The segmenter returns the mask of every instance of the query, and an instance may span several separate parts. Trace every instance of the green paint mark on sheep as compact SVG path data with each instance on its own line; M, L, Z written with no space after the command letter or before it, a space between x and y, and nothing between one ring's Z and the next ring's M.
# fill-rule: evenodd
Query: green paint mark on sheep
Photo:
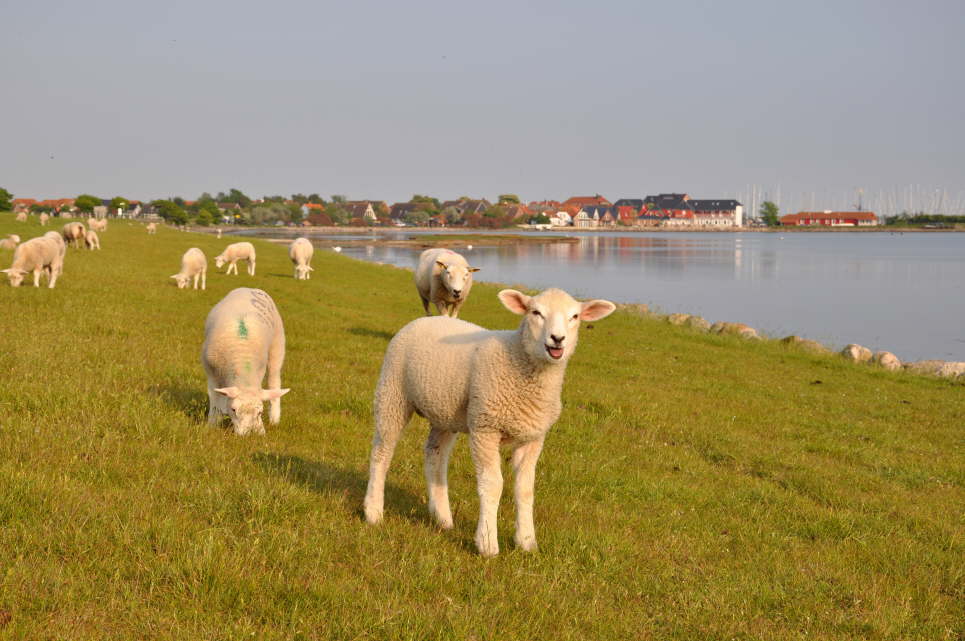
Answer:
M238 336L243 339L247 339L248 335L248 329L245 322L244 317L238 319Z

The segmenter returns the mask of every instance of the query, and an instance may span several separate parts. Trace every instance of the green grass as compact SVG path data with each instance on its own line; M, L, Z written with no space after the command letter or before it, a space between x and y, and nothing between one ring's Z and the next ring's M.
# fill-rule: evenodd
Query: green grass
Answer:
M702 334L623 311L585 328L564 387L564 414L550 433L537 471L536 524L541 551L530 555L513 550L509 484L500 510L500 556L487 561L476 555L472 541L477 507L472 470L464 438L453 455L450 479L456 529L441 533L427 518L421 452L427 426L417 418L405 433L389 474L385 523L371 528L360 519L371 433L371 397L387 340L422 309L407 271L354 261L326 250L316 251L312 281L294 281L285 247L257 240L259 274L226 277L210 267L207 292L176 289L172 279L184 249L198 245L211 258L231 240L161 229L153 238L138 227L112 221L98 253L70 249L57 289L0 288L0 639L961 639L965 634L965 455L965 384L850 365L841 359L798 352L778 344ZM205 426L206 394L199 356L206 313L236 286L260 286L273 296L285 321L288 340L282 422L263 437L242 438ZM517 321L495 299L497 287L477 282L463 316L490 328L511 328ZM1 214L0 234L40 235L41 227Z

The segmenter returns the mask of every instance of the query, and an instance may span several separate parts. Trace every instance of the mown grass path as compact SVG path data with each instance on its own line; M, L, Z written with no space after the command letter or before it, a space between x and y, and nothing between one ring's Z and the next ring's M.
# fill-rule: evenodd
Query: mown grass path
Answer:
M285 247L258 240L257 276L216 274L212 259L230 240L163 229L149 237L141 226L112 221L99 252L69 249L62 278L54 290L0 287L0 639L651 639L961 639L965 633L965 384L849 365L840 359L797 352L777 344L701 334L621 311L583 331L565 383L563 416L549 435L537 472L536 522L541 551L529 555L513 550L511 492L505 492L500 514L500 557L488 561L476 556L472 542L477 507L471 463L463 441L452 455L451 489L456 528L442 533L427 518L421 451L427 427L416 418L405 433L389 474L384 525L370 528L359 516L372 429L370 403L384 348L395 331L422 312L409 272L316 251L312 281L295 281ZM231 288L262 287L274 297L285 322L288 341L282 423L262 437L241 438L205 425L206 394L199 356L205 315ZM462 317L490 328L511 328L518 322L496 300L497 287L477 282ZM208 291L178 290L170 278L190 246L202 247L209 260ZM41 235L35 219L22 225L1 214L0 234ZM12 252L0 252L4 269Z

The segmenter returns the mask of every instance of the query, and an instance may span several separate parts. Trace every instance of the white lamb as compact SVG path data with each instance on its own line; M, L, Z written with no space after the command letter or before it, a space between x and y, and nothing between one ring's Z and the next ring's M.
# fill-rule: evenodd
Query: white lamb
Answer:
M255 273L256 255L254 246L249 242L238 242L228 245L221 254L215 257L216 267L220 269L226 262L229 264L226 274L231 274L233 270L236 275L238 274L237 263L240 260L248 260L248 274L253 276Z
M82 222L72 222L64 225L62 229L62 234L66 243L71 244L76 248L80 248L83 244L86 233L86 229Z
M19 222L27 222L28 218L28 214L25 212L19 212L16 216L16 221Z
M100 250L99 238L97 232L93 230L88 230L85 235L84 241L86 246L90 251L95 249Z
M71 219L73 218L73 214L71 212L67 211L63 211L59 214L62 219Z
M49 214L45 213L41 213L39 216L39 221L41 226L46 226L48 222L50 217Z
M148 234L156 234L157 226L155 222L151 222L146 225L146 230Z
M34 286L39 287L41 274L46 274L49 279L48 288L54 288L57 278L61 272L64 254L60 245L54 240L44 236L31 239L18 246L15 251L11 267L2 271L7 274L8 280L13 287L18 287L22 282L26 274L33 272L34 278Z
M448 459L458 432L468 432L470 450L476 471L480 510L475 539L478 551L486 557L498 554L496 513L502 489L500 444L510 444L515 478L516 525L515 542L526 552L537 549L533 517L534 470L546 434L558 417L561 409L560 394L567 362L575 350L580 322L602 319L616 309L613 303L601 299L580 303L561 290L549 289L534 297L509 289L499 292L500 301L511 311L524 317L517 330L493 331L450 317L424 317L410 322L397 333L387 348L374 400L375 430L370 460L370 475L363 507L368 523L378 523L383 515L385 477L399 436L414 411L430 422L430 431L425 448L425 473L429 488L428 508L440 526L448 530L453 524L448 498L447 477Z
M107 219L88 218L88 226L90 230L97 231L106 231L107 227Z
M472 273L478 271L478 268L471 268L463 256L448 249L435 248L422 251L415 273L415 283L425 311L428 316L430 301L434 304L439 314L456 318L470 291L472 284Z
M295 279L310 279L310 271L314 271L310 264L313 256L314 250L313 246L307 238L301 237L295 240L290 246L289 251L290 258L295 266Z
M14 250L20 242L20 237L16 234L9 234L7 238L0 240L0 249L5 249Z
M282 320L272 299L267 293L259 289L237 288L232 291L211 310L205 323L205 338L201 354L201 361L206 373L209 402L208 423L215 426L224 414L230 416L236 435L245 435L251 432L265 434L262 416L264 401L270 401L270 423L278 424L281 414L280 398L290 390L281 388L281 371L285 353L285 336ZM267 369L269 389L261 389Z
M190 248L183 254L181 262L181 268L179 273L171 276L171 278L176 280L179 289L183 289L188 287L189 283L193 277L193 289L198 289L199 277L202 291L206 289L206 280L207 260L203 251L198 248Z

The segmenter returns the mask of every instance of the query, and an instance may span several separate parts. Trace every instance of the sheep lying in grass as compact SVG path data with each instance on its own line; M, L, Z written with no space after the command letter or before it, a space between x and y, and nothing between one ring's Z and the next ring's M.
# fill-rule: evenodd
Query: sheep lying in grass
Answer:
M183 254L181 262L181 268L179 273L171 276L176 282L179 289L183 289L188 287L189 283L193 277L193 289L198 289L199 277L201 284L201 289L206 290L206 280L207 260L202 250L198 248L190 248Z
M88 230L85 235L84 241L86 246L90 251L95 249L100 250L99 238L97 232L93 230Z
M27 222L28 218L28 214L25 212L19 212L16 216L16 221L19 222Z
M446 315L455 318L469 294L472 284L472 273L478 271L478 268L471 268L463 256L448 249L436 248L426 250L421 254L415 273L415 283L426 314L429 315L429 303L432 302L440 315Z
M299 237L290 245L289 254L291 260L295 266L295 279L310 279L310 271L314 271L310 264L314 251L313 245L307 238Z
M255 273L256 255L254 246L249 242L239 242L228 245L221 254L215 257L216 267L220 269L225 263L230 263L225 274L231 274L233 270L236 275L238 274L237 263L240 260L247 260L248 264L248 274L253 276Z
M206 374L209 400L208 424L215 425L225 413L230 417L236 434L265 433L262 417L264 401L270 401L270 423L279 423L281 412L280 398L290 390L281 388L281 371L285 353L285 336L282 320L272 299L267 293L259 289L237 288L232 291L213 308L207 317L201 359ZM269 389L262 389L262 381L267 371Z
M16 234L11 234L6 238L0 241L0 249L5 249L14 250L20 242L20 236Z
M18 287L22 282L25 275L32 272L34 276L34 286L39 287L41 274L46 274L49 280L48 287L54 289L57 278L61 272L64 256L63 247L51 238L44 236L29 240L16 247L11 267L2 271L6 273L11 286Z
M613 303L601 299L580 303L561 290L551 288L533 297L509 289L500 291L499 298L509 310L524 317L517 330L492 331L449 317L425 317L410 322L397 333L387 348L374 400L375 427L364 511L368 523L378 523L383 515L385 476L399 436L414 411L430 422L430 431L425 448L425 470L429 491L428 508L440 526L447 529L453 526L448 497L447 478L448 459L458 432L469 433L469 446L476 471L480 510L475 539L479 552L487 557L498 553L496 512L502 490L500 444L511 444L515 480L516 544L525 551L537 549L533 519L533 494L535 467L547 432L560 415L560 394L567 362L575 350L580 322L602 319L616 309Z
M82 222L72 222L64 225L62 229L62 235L66 243L72 245L76 248L80 248L83 244L86 233L86 229Z
M148 234L156 234L157 226L156 222L151 222L146 225L146 230Z
M41 213L39 216L39 221L41 226L46 226L49 220L50 216L46 213Z

